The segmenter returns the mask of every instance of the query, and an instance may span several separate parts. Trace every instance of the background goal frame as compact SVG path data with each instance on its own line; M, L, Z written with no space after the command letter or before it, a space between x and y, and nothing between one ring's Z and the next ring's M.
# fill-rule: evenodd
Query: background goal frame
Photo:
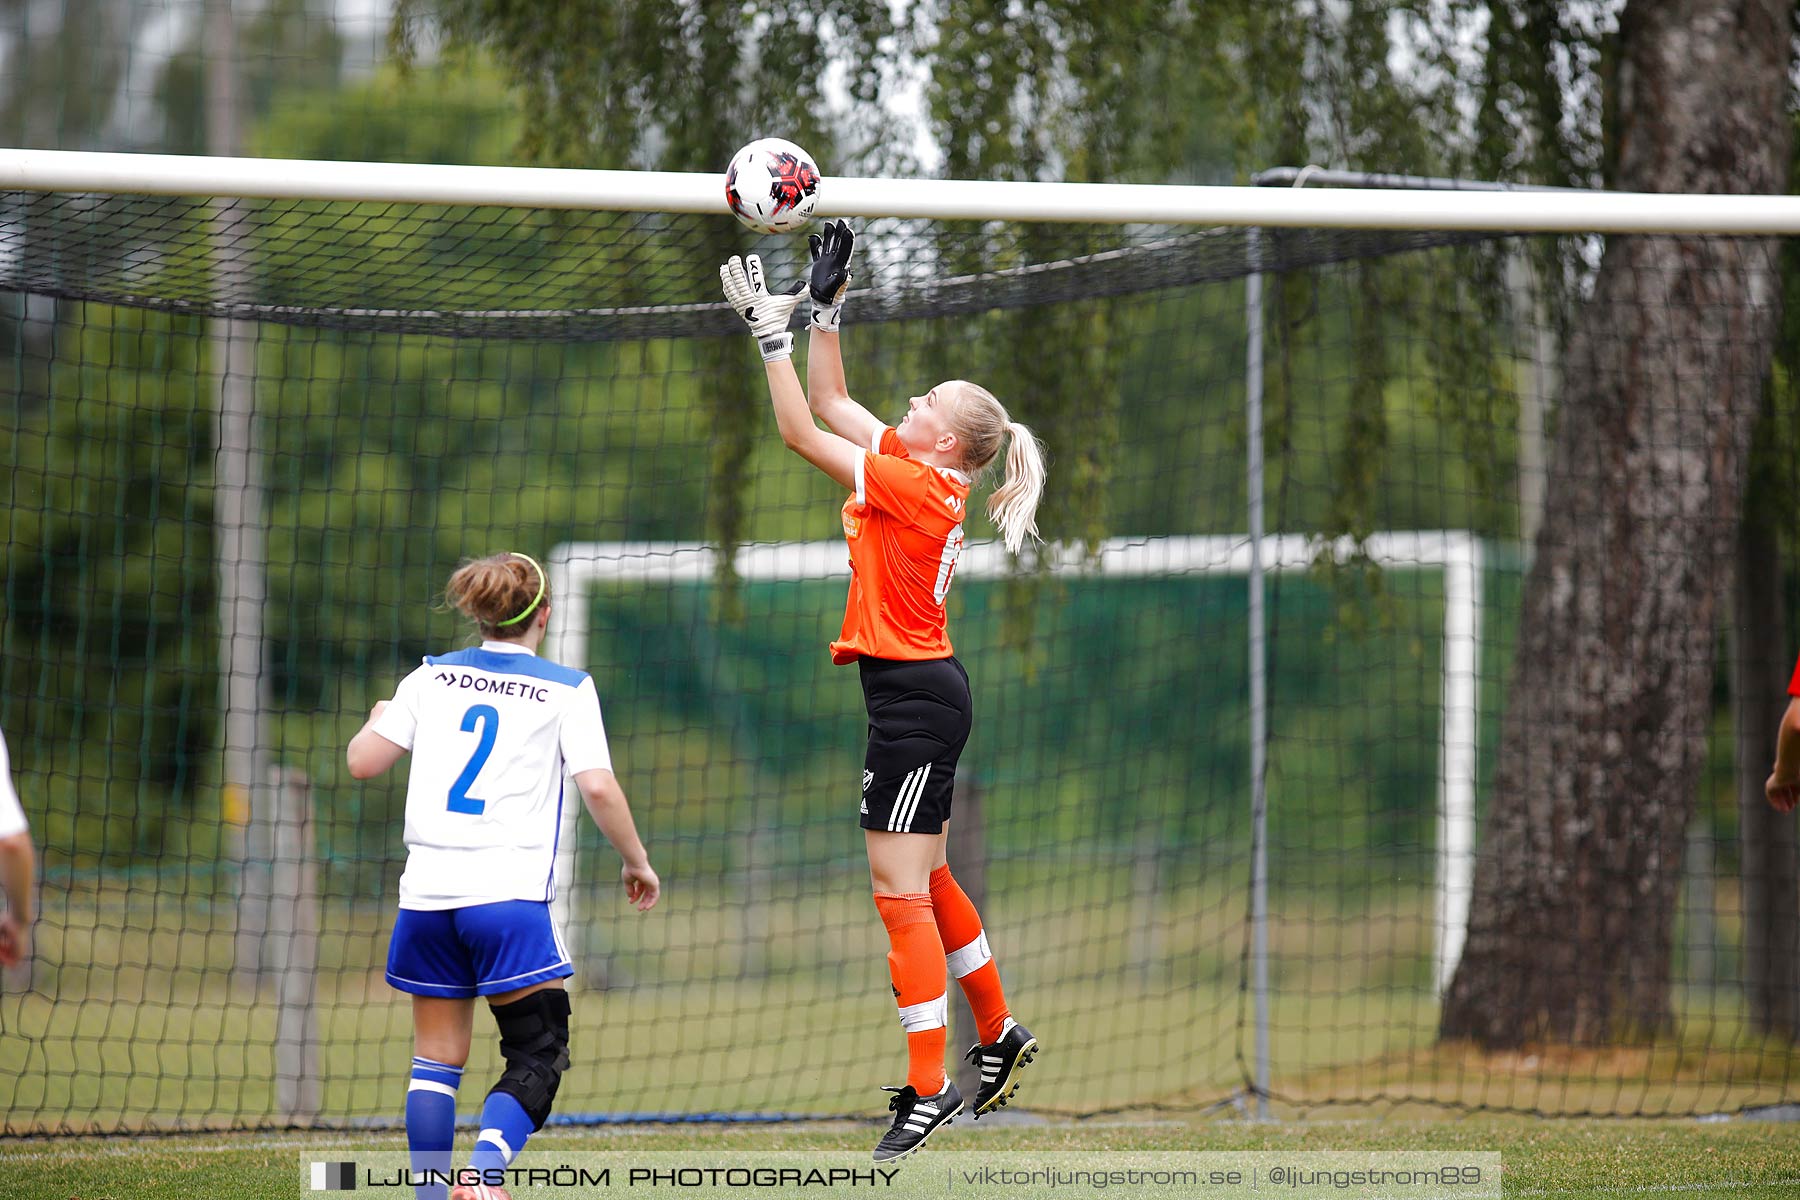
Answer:
M1443 570L1444 608L1438 765L1433 982L1439 995L1446 988L1462 952L1467 930L1474 866L1479 715L1482 547L1468 531L1377 531L1360 546L1361 555L1385 568ZM1353 538L1326 543L1303 534L1264 534L1258 555L1250 537L1227 535L1108 539L1090 559L1081 547L1050 546L1044 565L1051 574L1112 578L1232 576L1250 579L1256 569L1289 572L1310 569L1325 555L1342 564L1360 553ZM576 542L556 545L545 563L556 598L542 651L547 658L573 664L587 662L593 589L596 582L674 582L708 586L717 578L717 550L695 542ZM737 578L747 581L847 580L848 558L840 541L797 542L741 546L733 559ZM558 889L552 912L564 939L572 945L581 916L576 901L580 805L565 804L557 862ZM1002 546L988 540L967 545L956 569L965 580L1003 579L1012 568Z

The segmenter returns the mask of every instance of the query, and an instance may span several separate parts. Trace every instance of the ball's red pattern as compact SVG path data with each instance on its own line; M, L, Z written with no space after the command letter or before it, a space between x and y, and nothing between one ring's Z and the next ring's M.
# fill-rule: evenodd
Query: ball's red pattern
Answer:
M819 175L814 165L784 151L775 158L775 175L771 184L771 197L775 202L774 215L793 208L805 197L817 190ZM728 173L728 189L735 172Z

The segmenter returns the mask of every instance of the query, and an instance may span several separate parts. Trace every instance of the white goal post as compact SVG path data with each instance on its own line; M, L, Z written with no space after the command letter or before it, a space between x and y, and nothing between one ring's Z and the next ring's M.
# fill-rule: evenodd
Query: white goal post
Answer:
M1478 191L1077 183L838 177L825 173L816 216L1292 227L1423 229L1534 233L1800 234L1800 196L1650 194L1590 191ZM719 172L649 172L211 157L0 148L0 190L528 207L554 209L728 214Z
M1478 725L1481 553L1479 541L1465 530L1374 533L1359 549L1384 568L1441 569L1444 573L1444 616L1440 700L1433 982L1441 995L1460 957L1466 934L1473 878ZM658 582L709 585L716 579L716 550L705 544L687 542L559 543L546 561L555 603L542 650L547 658L581 669L589 659L591 597L598 583ZM1106 578L1159 578L1250 575L1252 541L1245 535L1110 538L1091 560L1080 546L1052 546L1050 572ZM747 545L738 550L733 563L740 579L790 581L848 579L848 557L842 540ZM1261 563L1263 571L1305 571L1325 552L1347 562L1360 547L1347 537L1328 544L1300 534L1269 534L1261 539ZM566 804L559 843L554 918L568 945L580 918L574 903L580 804ZM956 567L964 580L1003 578L1011 568L1003 548L994 542L968 544Z

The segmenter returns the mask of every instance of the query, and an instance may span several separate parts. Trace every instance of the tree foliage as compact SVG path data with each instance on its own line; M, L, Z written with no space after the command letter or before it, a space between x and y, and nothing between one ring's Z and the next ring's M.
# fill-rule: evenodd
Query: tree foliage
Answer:
M885 7L847 0L744 3L722 0L676 5L654 0L596 0L552 5L484 0L401 0L394 12L390 45L401 64L418 62L420 39L430 30L452 55L496 61L517 93L524 122L517 153L526 161L555 166L720 171L736 147L758 136L780 133L808 147L826 163L852 162L854 147L829 119L828 78L841 78L855 103L873 104L895 32ZM705 399L710 414L712 477L708 506L730 604L731 556L744 537L746 470L765 413L749 361L742 372L718 371ZM716 265L741 248L741 231L718 219L682 218L674 226L704 231L700 239L681 238L692 250L688 268L695 299L716 297ZM720 345L706 351L722 362L745 347Z
M491 58L514 87L526 122L519 149L528 160L567 165L713 170L747 137L778 130L815 149L831 173L908 166L913 150L904 137L867 143L856 130L897 128L883 98L899 79L920 80L923 129L945 176L965 178L1162 182L1239 180L1253 166L1283 161L1424 174L1447 171L1458 160L1457 55L1442 7L1425 4L1270 5L1237 0L1215 5L1059 0L997 6L940 0L910 6L896 23L887 6L823 2L726 4L588 3L548 6L513 0L404 0L395 11L391 44L402 61L418 61L422 46L441 42L450 54ZM998 319L983 331L1013 347L1017 369L988 382L1050 447L1053 475L1041 524L1052 536L1094 544L1111 529L1103 498L1118 451L1119 386L1088 352L1109 337L1105 307L1078 317L1079 335L1061 336L1032 315ZM716 489L711 501L716 539L730 548L743 524L741 463L764 420L756 388L721 387L714 398ZM1384 413L1377 405L1353 413L1347 467L1353 480L1386 471ZM1339 529L1369 528L1368 488L1343 488ZM716 258L729 254L741 237L717 222ZM710 296L710 263L699 263L695 295ZM1386 376L1370 362L1363 386L1379 393ZM1510 90L1493 102L1495 111L1512 115L1518 105ZM1496 52L1509 68L1524 51L1508 41ZM956 353L947 346L932 359L957 374Z

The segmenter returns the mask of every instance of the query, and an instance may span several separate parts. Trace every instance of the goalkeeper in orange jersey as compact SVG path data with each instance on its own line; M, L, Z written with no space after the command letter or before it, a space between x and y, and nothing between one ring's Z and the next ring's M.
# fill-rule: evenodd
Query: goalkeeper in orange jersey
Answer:
M973 1111L977 1117L1003 1106L1017 1088L1019 1071L1037 1053L1038 1041L1011 1016L980 916L951 874L945 849L955 770L972 725L969 679L947 636L945 602L963 544L966 500L978 477L1006 445L1003 482L987 503L990 516L1014 554L1036 535L1035 512L1043 490L1044 464L1037 440L985 389L961 380L946 381L911 399L903 420L891 429L848 395L837 333L855 237L846 223L837 220L813 237L810 282L782 295L767 291L758 258L732 259L720 269L725 296L758 339L778 426L786 445L850 492L841 512L853 572L842 632L829 648L836 664L858 663L869 723L860 809L876 905L890 937L889 969L910 1058L907 1079L889 1102L895 1118L874 1151L877 1162L908 1156L964 1108L964 1099L945 1072L946 970L958 979L977 1019L980 1042L969 1051L982 1076ZM791 364L790 314L808 290L813 303L806 390Z

